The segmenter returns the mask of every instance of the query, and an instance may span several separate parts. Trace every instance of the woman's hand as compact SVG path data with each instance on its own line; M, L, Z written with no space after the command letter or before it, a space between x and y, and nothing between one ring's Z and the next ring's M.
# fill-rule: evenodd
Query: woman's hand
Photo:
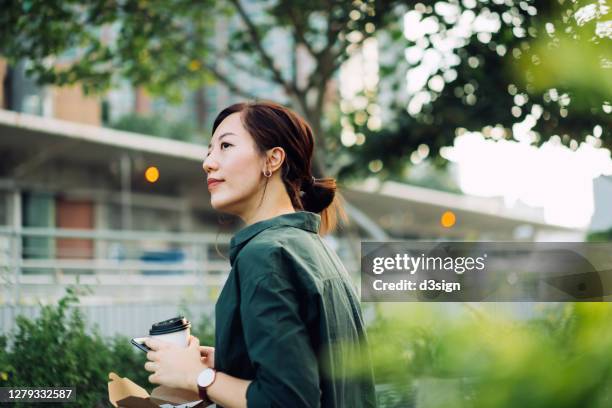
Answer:
M199 347L201 356L201 360L207 367L214 368L214 357L215 349L214 347L206 346L201 346Z
M147 361L144 366L145 370L154 373L149 376L149 383L158 384L174 388L179 388L193 390L198 374L203 370L208 367L208 361L211 355L210 350L205 350L206 357L202 357L202 353L199 341L196 337L190 336L188 347L184 348L178 346L174 344L155 339L149 338L144 343L153 350L147 353ZM212 353L214 365L214 348ZM202 347L205 349L212 349L207 347Z

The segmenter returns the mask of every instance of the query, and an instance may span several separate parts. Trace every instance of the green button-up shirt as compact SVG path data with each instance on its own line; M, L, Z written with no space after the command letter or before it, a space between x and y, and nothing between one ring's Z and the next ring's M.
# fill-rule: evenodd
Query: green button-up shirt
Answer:
M376 406L370 356L367 350L365 330L357 295L348 275L337 255L319 237L320 216L311 212L299 211L259 222L243 228L232 238L230 252L231 271L216 304L215 365L217 370L239 378L252 380L247 390L247 407L346 407L355 408ZM347 367L347 363L352 366L359 365L361 375Z

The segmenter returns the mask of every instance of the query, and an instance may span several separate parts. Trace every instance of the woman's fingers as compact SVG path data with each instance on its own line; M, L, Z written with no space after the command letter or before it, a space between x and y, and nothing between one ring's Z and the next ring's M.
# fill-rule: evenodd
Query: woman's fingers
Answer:
M201 361L209 367L214 368L214 363L215 365L214 358L215 349L214 347L206 346L200 346L199 350L200 348Z
M149 348L154 351L161 350L175 346L171 343L169 343L161 340L150 338L152 337L147 337L144 343Z
M206 346L201 346L199 347L200 351L200 354L203 356L207 356L210 354L214 353L214 347Z

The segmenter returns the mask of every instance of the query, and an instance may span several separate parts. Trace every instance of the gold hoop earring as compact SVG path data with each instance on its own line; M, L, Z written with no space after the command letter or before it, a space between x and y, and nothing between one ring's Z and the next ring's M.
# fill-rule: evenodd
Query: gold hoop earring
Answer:
M272 175L272 171L268 169L265 169L263 173L266 178L270 178Z

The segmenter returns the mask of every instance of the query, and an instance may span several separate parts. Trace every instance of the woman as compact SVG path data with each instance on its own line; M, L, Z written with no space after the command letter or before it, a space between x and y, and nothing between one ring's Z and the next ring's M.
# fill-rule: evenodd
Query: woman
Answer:
M144 368L154 373L149 378L150 382L199 392L200 396L225 407L372 407L376 405L370 359L358 299L349 277L335 253L324 244L319 235L334 229L339 208L335 179L314 179L311 173L314 140L310 126L295 113L280 105L268 102L234 104L222 111L214 122L212 139L203 166L207 176L212 206L217 210L239 216L247 225L231 239L230 255L231 271L216 304L215 348L199 346L199 340L192 335L188 349L183 349L151 339L145 343L152 349ZM348 365L362 367L358 372L349 370Z

